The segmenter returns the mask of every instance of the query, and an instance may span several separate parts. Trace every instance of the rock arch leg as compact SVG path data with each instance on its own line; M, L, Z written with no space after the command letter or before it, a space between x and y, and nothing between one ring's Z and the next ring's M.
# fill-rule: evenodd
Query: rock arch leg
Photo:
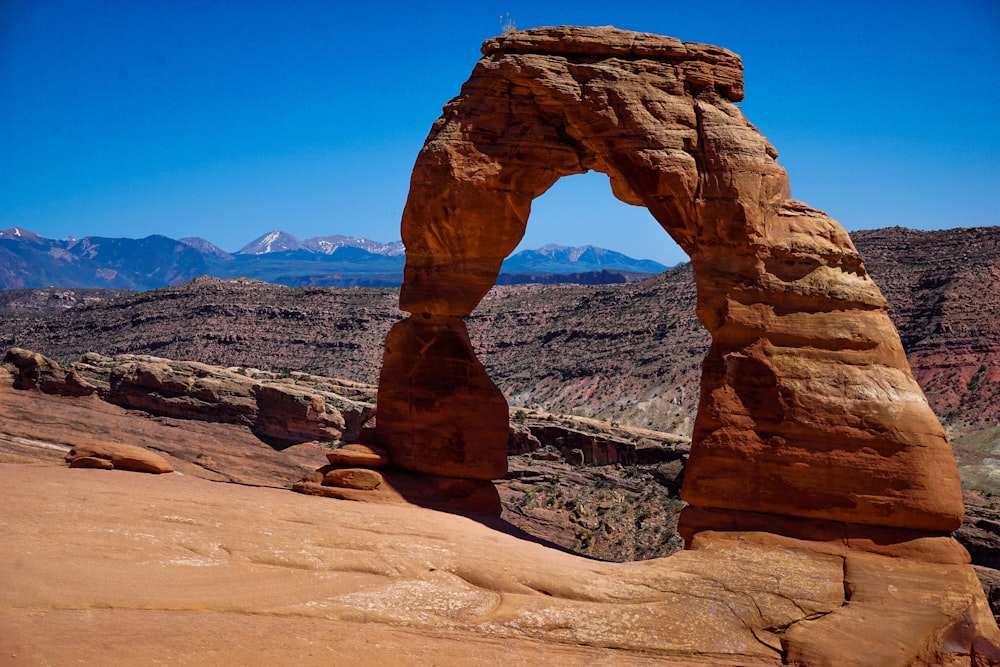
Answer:
M463 319L452 316L419 315L396 323L387 336L379 387L377 429L379 441L386 447L394 465L412 471L437 475L489 480L504 477L507 469L508 406L505 399L476 358Z

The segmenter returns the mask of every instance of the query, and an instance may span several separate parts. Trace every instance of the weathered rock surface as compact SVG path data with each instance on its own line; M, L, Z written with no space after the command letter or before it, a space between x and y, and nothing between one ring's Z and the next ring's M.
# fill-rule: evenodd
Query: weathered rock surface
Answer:
M69 468L76 468L99 469L108 470L113 470L115 467L111 460L99 458L91 456L79 456L69 460Z
M491 482L480 480L419 474L387 469L377 471L365 469L350 471L350 478L345 485L342 475L346 470L331 465L323 467L308 474L292 486L292 490L299 493L342 500L359 501L369 504L412 505L449 512L484 517L498 517L502 514L499 495ZM378 484L354 484L355 479L364 480L368 473L373 474L368 479Z
M97 387L83 380L75 370L61 368L59 364L41 354L20 348L9 348L3 359L3 363L13 364L18 370L14 385L18 390L39 389L46 392L72 396L85 396L94 393Z
M288 444L312 440L337 440L342 436L346 426L342 413L334 408L328 410L323 393L294 386L264 385L250 378L195 362L172 362L151 357L118 363L110 373L108 400L122 406L174 417L246 425L263 439ZM365 410L355 408L355 415L363 415Z
M373 468L382 468L389 464L388 454L380 448L351 442L327 453L327 458L330 464L349 467L358 466Z
M21 664L142 664L152 655L187 664L506 664L734 666L796 664L982 665L997 661L995 630L985 625L982 594L968 578L969 567L911 561L857 551L825 552L811 543L750 532L701 534L692 549L669 558L635 563L604 563L569 554L496 530L503 526L413 507L339 502L279 490L207 483L191 476L88 475L56 466L3 464L4 502L0 506L0 652Z
M30 465L4 466L5 498L18 498L32 505L32 512L42 512L46 519L35 521L31 512L22 513L17 505L2 508L19 516L18 522L8 522L0 516L0 525L6 530L0 543L36 553L33 541L9 532L15 526L26 528L37 526L37 538L45 545L46 553L72 553L75 565L81 553L87 554L83 570L75 569L66 597L51 590L59 610L46 608L46 585L62 586L60 577L50 580L48 573L24 570L23 563L10 573L0 567L0 590L7 574L18 579L21 589L8 589L16 605L4 606L5 597L0 596L0 624L9 631L0 635L0 651L6 650L5 641L16 641L19 655L55 656L65 648L75 662L90 649L71 640L46 641L46 631L71 637L89 637L96 624L109 629L109 636L123 639L103 646L103 653L93 661L106 663L110 654L128 663L134 643L126 640L151 633L149 622L156 627L186 627L190 614L196 614L198 620L175 644L172 633L154 633L165 654L187 656L192 637L210 627L216 631L203 636L201 652L190 659L197 664L204 656L204 647L213 651L212 657L232 651L236 654L260 640L256 635L282 628L299 638L294 645L336 646L337 639L330 639L330 627L343 621L345 636L377 636L379 648L404 624L410 628L401 640L410 651L420 646L437 646L443 632L466 648L449 661L434 651L433 656L438 663L468 664L468 652L487 638L503 639L505 647L530 638L546 643L542 650L536 642L531 663L554 650L552 661L569 665L580 650L591 661L601 656L628 664L642 664L653 652L657 660L669 659L672 664L779 664L781 650L838 655L839 646L818 645L810 633L800 637L799 648L782 648L783 626L760 627L744 594L764 586L762 594L752 593L756 605L778 604L801 575L783 568L798 561L800 567L812 561L819 569L806 576L809 587L831 591L831 604L844 605L843 566L847 559L875 557L884 559L884 593L902 586L893 579L894 562L927 562L939 578L923 577L927 588L922 590L918 604L943 605L944 611L928 611L932 624L921 622L927 644L918 650L924 657L940 650L958 664L968 664L973 642L979 642L979 656L989 655L990 627L983 628L979 606L983 592L965 590L960 565L954 563L965 556L960 549L942 547L949 539L913 531L886 541L885 529L869 527L869 534L845 537L842 533L815 531L815 521L798 520L813 526L812 539L793 542L762 532L738 533L736 560L728 560L729 548L703 554L704 562L691 563L684 557L622 565L627 572L634 568L646 589L640 602L592 598L593 585L618 587L606 564L575 558L549 566L517 560L517 547L511 547L500 534L484 531L481 544L469 551L456 528L469 523L454 524L433 513L436 534L427 542L412 543L402 536L417 531L412 513L414 504L454 511L458 509L495 517L499 510L498 493L490 482L383 470L384 482L374 491L323 486L323 475L333 467L306 475L307 481L296 484L297 490L313 495L350 500L370 500L374 494L380 504L408 507L396 524L383 509L370 505L305 506L293 511L280 496L269 495L255 500L247 484L267 484L287 487L289 471L293 469L291 453L304 445L277 451L261 443L248 429L226 424L152 416L111 405L94 396L72 397L12 389L12 376L1 366L0 375L7 384L0 384L0 401L4 406L3 430L12 430L22 438L0 439L0 462L16 461ZM500 494L513 492L521 497L512 498L537 528L541 520L562 513L573 519L570 524L582 540L602 541L607 525L601 521L634 521L637 529L642 522L658 520L657 499L648 495L649 489L639 476L625 476L632 467L610 466L623 473L617 485L607 467L587 466L575 470L562 462L538 462L525 466L515 461L512 472L516 474ZM29 438L67 444L99 435L107 441L113 434L162 452L185 477L159 476L155 479L179 479L184 487L175 494L159 495L166 487L139 488L127 479L116 492L99 478L154 478L145 476L75 474L89 480L81 487L68 486L59 476L51 480L49 471L58 475L62 453L25 440ZM545 571L543 580L531 579L547 596L528 591L530 607L511 616L483 617L469 632L455 625L447 613L439 626L435 609L451 608L469 592L467 585L480 587L496 568L533 575ZM328 598L330 578L344 583L346 575L336 568L359 568L371 574L368 548L358 549L361 544L368 545L394 569L386 584L402 588L351 590L379 600L385 616L355 615L355 607L348 606L342 617L328 605L295 590ZM476 566L461 568L459 576L470 582L452 590L447 582L458 581L449 574L432 575L427 567L445 573L436 558L426 559L429 544L433 554L450 554L446 559L470 559ZM969 601L968 618L956 632L959 640L948 640L946 647L935 643L962 599ZM586 512L587 503L574 496L562 496L563 504L551 506L546 499L561 496L561 488L571 492L577 476L580 484L594 485L594 512ZM212 485L208 489L233 489L237 497L224 492L213 500L188 484L196 478L239 481L242 486ZM256 593L249 607L231 605L233 597L218 598L220 588L235 594L241 587L233 583L253 580ZM892 598L893 616L910 639L915 635L907 623L912 589L904 600ZM859 623L881 622L876 613L889 602L859 608L850 601ZM406 589L420 591L428 587L423 577L431 575L435 586L423 603L394 594ZM12 483L21 468L37 469L50 484L27 478L22 487ZM646 578L649 573L675 567L669 563L680 563L680 571L667 576L673 584L659 584ZM324 450L317 447L310 464L304 460L296 469L298 478L325 458ZM272 642L260 647L261 655L279 653L276 663L288 662L289 654ZM323 607L322 623L315 626L298 611ZM296 611L276 614L272 604L286 599L291 594ZM66 611L66 599L77 600L88 610L86 617ZM691 545L697 550L707 541L732 530L709 534L700 531ZM625 619L641 619L640 629L617 636ZM815 613L815 596L804 600L793 596L794 602ZM77 497L102 498L102 503L83 508ZM372 539L392 541L394 545L389 551L370 540L365 531L371 531ZM878 654L884 645L877 636L865 649ZM776 608L764 612L760 623L775 623ZM156 530L158 511L163 512L165 533L160 538ZM519 598L506 598L509 587L501 589L504 610L508 600L517 607ZM247 645L233 643L249 627L257 629L246 637ZM546 481L541 465L552 466L553 485ZM154 543L166 548L160 566L150 554L160 553ZM154 589L135 583L141 577L158 583ZM185 604L177 606L176 590L186 590ZM847 631L862 637L865 629L846 624ZM45 614L44 631L39 635L38 613ZM116 554L112 562L101 558L105 549ZM747 642L751 635L758 638L765 650ZM58 516L46 510L46 502L60 508ZM873 541L871 531L883 530L880 542ZM72 530L64 530L56 519L71 522ZM386 619L391 619L375 633L371 626ZM637 542L635 555L649 557L652 552L640 550ZM539 421L544 424L558 424L562 417L549 421L547 417ZM764 528L774 528L774 517L767 517ZM612 645L614 654L593 653ZM21 594L27 587L36 592L25 598ZM140 619L133 616L135 608L144 609ZM780 581L778 596L769 587ZM314 538L296 530L315 530ZM971 636L963 636L961 628L972 628ZM355 517L357 523L340 523L347 517ZM408 579L411 561L416 580ZM743 617L751 618L750 626L741 626ZM764 650L775 657L761 657L757 651ZM575 430L588 430L582 419ZM528 416L523 423L530 426L536 417ZM546 622L529 622L528 618L545 618ZM295 582L283 577L280 572L296 577ZM135 555L134 565L128 564L129 553ZM205 591L209 597L199 598L196 591ZM511 526L491 524L508 532ZM5 554L0 553L1 562L11 562ZM128 511L119 510L118 504L128 504ZM92 617L96 609L101 609L99 620ZM542 507L535 504L535 499L547 501ZM101 520L113 523L102 530ZM87 582L102 582L89 589ZM326 650L317 654L327 661ZM541 482L549 491L538 491ZM507 619L498 627L496 618ZM621 514L629 506L633 514ZM550 448L532 452L540 455ZM141 600L128 596L139 593ZM601 548L614 547L610 541ZM651 440L649 433L640 442ZM66 660L48 659L57 664ZM115 604L107 604L109 594ZM794 614L780 618L800 618ZM928 556L936 558L931 566ZM572 419L564 427L571 429Z
M261 380L245 374L200 363L127 355L110 358L95 354L85 355L84 360L66 368L37 353L13 348L4 359L17 368L13 386L20 389L37 388L47 393L81 395L97 392L110 403L167 417L224 423L247 427L263 440L281 446L311 441L334 441L344 437L356 437L374 417L374 406L367 402L374 392L358 384L323 379L324 384L302 375L304 386L291 382L266 382L275 379L273 374L261 373ZM89 388L84 394L74 391L81 386Z
M161 474L173 472L173 468L163 457L142 447L118 443L100 442L74 446L67 454L65 458L71 467L99 468L123 470ZM98 462L107 461L110 466Z
M352 489L365 490L375 490L383 483L383 476L377 471L364 468L337 468L324 473L322 485Z
M508 434L507 455L539 453L535 458L540 458L543 450L553 456L552 460L561 460L578 465L611 465L630 466L638 463L651 464L667 462L687 455L690 449L690 438L637 428L612 425L589 418L550 414L534 410L517 409L513 412Z
M476 358L461 318L428 316L404 320L393 326L386 338L378 396L378 420L376 434L379 445L386 449L393 464L403 469L430 474L488 480L502 478L506 472L506 455L508 435L508 407L505 399Z
M481 440L494 430L460 402L461 419L451 398L462 393L455 380L479 364L472 355L428 348L420 320L433 320L437 329L457 328L494 284L502 261L522 238L532 201L563 176L593 169L609 174L615 195L628 203L644 206L691 257L698 290L698 316L713 338L702 372L701 397L683 497L695 506L936 531L952 531L961 524L962 504L957 472L946 435L914 380L883 299L845 231L826 215L789 198L788 177L775 160L777 153L733 104L743 98L741 60L725 49L608 28L541 28L487 40L480 60L459 96L448 103L417 158L401 227L408 258L399 306L414 315L390 333L379 391L392 407L380 417L376 434L396 462L413 458L428 445L433 429L448 421L447 450L436 450L433 474L461 475L465 459L480 460L492 450ZM403 371L446 366L449 381L439 390Z
M47 454L58 460L74 447L83 449L115 442L125 442L162 455L172 468L180 472L213 480L287 488L307 472L325 463L326 448L314 442L304 442L278 449L264 442L246 426L157 415L124 408L101 399L107 394L107 375L111 369L85 363L74 366L100 389L90 396L70 396L12 388L19 371L12 365L0 365L0 404L4 408L0 420L0 460L29 462Z

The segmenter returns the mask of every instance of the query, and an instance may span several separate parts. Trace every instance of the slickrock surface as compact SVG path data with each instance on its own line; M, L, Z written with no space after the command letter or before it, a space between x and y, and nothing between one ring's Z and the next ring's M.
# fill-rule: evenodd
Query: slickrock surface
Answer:
M247 429L224 423L157 417L111 405L94 396L77 397L14 389L12 375L1 376L0 469L7 504L0 511L0 651L29 662L149 664L149 654L168 664L284 664L293 659L304 664L539 664L655 664L652 657L673 664L779 664L779 654L823 657L846 655L860 665L873 654L903 657L896 664L908 664L916 653L926 662L969 664L972 650L987 656L995 639L982 590L975 585L961 549L947 538L913 534L848 535L812 520L809 542L762 533L698 533L681 556L616 567L542 547L506 523L488 519L481 543L468 550L456 518L412 507L442 505L496 515L498 493L489 482L382 470L386 480L374 491L322 486L323 473L307 473L322 505L286 504L287 490L251 489L250 484L287 485L323 460L325 449L307 443L277 451L263 444ZM560 515L603 535L609 522L656 520L655 500L627 466L566 468L555 445L532 450L530 436L520 443L529 453L513 457L514 480L503 487L535 528ZM101 470L68 470L62 460L68 445L97 436L158 450L183 474L154 476ZM837 608L864 583L842 578L845 564L876 559L879 576L874 595L892 594L872 606L847 605L848 615L835 611L828 625L783 624ZM637 460L678 462L684 451L649 443L632 454ZM596 488L592 514L582 494L536 508L532 499L556 498L591 480ZM562 421L529 414L517 424L543 437ZM581 425L599 454L616 441ZM421 542L404 537L422 532L424 511L437 531ZM340 588L359 576L376 575L374 588ZM534 593L495 579L497 571L549 595ZM818 628L790 644L781 638L799 626ZM485 597L497 602L493 615L467 606ZM866 640L845 654L840 633ZM555 483L538 492L537 480L548 468ZM692 557L718 537L732 544ZM374 493L382 504L340 503L332 498L365 500ZM150 486L135 479L175 480L178 486ZM195 477L241 483L199 486ZM519 543L542 554L521 560ZM622 597L620 572L628 572L625 589L642 591ZM918 582L896 580L899 572L915 574ZM774 529L774 517L767 517L758 528ZM876 624L882 630L876 638L864 634ZM817 608L817 589L830 593ZM433 554L449 553L446 566Z
M16 374L11 372L12 366L0 366L0 405L4 406L0 419L0 460L34 461L38 455L47 454L59 462L74 447L80 452L104 449L121 444L159 455L176 471L213 480L287 488L306 473L324 464L326 448L316 442L308 441L277 449L265 443L246 426L187 418L180 416L158 416L127 409L103 400L100 395L106 390L84 397L48 394L35 390L20 390L12 388ZM99 374L89 376L100 384ZM76 368L94 368L87 363Z
M3 463L4 497L0 513L0 657L15 664L91 664L576 665L780 665L783 654L798 664L885 665L960 664L997 657L982 623L984 599L970 567L909 561L760 534L702 534L693 549L667 559L621 564L592 561L526 541L469 518L408 506L374 505L311 497L280 490L218 484L177 474L154 476Z
M697 315L713 339L701 376L701 398L682 495L695 506L934 531L952 531L961 524L962 499L956 466L944 431L913 378L885 302L844 229L826 215L790 198L787 174L776 162L777 152L734 105L743 98L741 60L725 49L610 28L536 28L491 39L459 96L448 103L417 158L401 226L407 260L399 307L413 315L389 334L379 386L378 442L397 460L414 460L422 450L435 451L434 464L407 468L435 474L481 477L502 462L483 439L496 432L492 400L479 422L470 411L478 395L493 395L467 342L454 333L495 282L502 261L522 238L532 201L562 176L594 169L608 174L616 197L646 208L691 257L698 293ZM449 431L443 447L433 434L447 421Z

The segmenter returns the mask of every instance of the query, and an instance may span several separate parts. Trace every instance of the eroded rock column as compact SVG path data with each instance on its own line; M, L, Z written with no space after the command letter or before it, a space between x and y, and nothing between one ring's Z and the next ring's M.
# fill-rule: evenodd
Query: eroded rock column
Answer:
M508 405L500 390L494 385L473 352L464 321L460 317L422 314L395 324L387 336L378 394L377 437L386 449L394 465L407 470L436 475L488 480L502 478L507 470Z

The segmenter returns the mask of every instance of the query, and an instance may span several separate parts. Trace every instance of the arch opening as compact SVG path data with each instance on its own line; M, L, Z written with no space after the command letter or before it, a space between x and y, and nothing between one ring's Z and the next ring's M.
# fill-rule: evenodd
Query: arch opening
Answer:
M621 253L638 260L654 260L668 268L689 260L686 254L661 227L645 206L625 203L613 195L607 175L590 169L587 173L561 177L546 191L532 201L525 233L512 254L553 244L575 247L591 245Z

